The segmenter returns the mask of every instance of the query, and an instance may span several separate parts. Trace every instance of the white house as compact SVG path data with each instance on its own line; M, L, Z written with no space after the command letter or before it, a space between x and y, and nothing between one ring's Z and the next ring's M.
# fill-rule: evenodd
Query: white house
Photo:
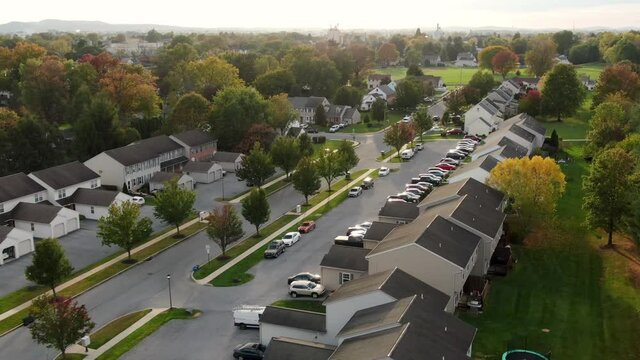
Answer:
M561 64L568 65L572 65L572 63L571 63L566 55L558 55L554 60L556 63Z
M289 97L288 99L293 108L297 111L298 115L298 119L301 124L311 124L315 123L315 114L318 107L321 106L327 111L330 105L328 100L324 97L318 97L312 96L310 97Z
M368 264L365 257L369 253L369 249L351 246L337 245L334 244L320 262L320 274L322 279L322 283L328 291L332 291L336 289L342 284L366 275L368 271Z
M491 101L485 98L479 103L469 109L464 115L464 131L469 134L478 135L487 135L496 129L501 115L500 109Z
M242 164L242 160L245 155L241 153L229 152L222 152L218 151L213 157L212 160L220 165L224 171L231 173L235 173L239 169L240 169Z
M101 189L92 189L78 188L71 197L65 198L61 205L76 211L81 215L88 219L97 220L104 216L108 215L108 209L113 204L118 205L125 201L131 201L131 196L118 191L105 190Z
M477 67L478 65L475 57L472 53L468 52L462 52L457 55L456 59L453 64L456 67Z
M0 265L3 265L7 262L18 258L34 251L34 246L33 235L29 232L6 226L0 226Z
M73 210L63 207L44 204L37 204L21 202L12 210L10 223L16 228L33 233L33 236L37 238L61 237L79 229L79 213Z
M37 171L31 173L28 176L41 185L47 190L49 201L55 204L64 206L65 199L72 196L76 190L81 188L88 189L95 189L101 187L101 180L99 175L83 164L77 161Z
M372 74L368 76L367 83L367 88L370 90L382 85L385 85L391 82L391 75L387 74Z
M20 203L38 203L47 200L47 192L45 188L23 173L18 173L7 176L0 177L0 220L4 225L10 218L10 212Z
M195 161L190 161L183 166L182 172L187 175L191 177L195 182L200 183L211 183L222 178L223 176L223 169L221 165L215 162Z
M449 179L450 184L459 182L471 178L482 183L485 183L492 169L499 163L498 159L491 155L487 156L465 164L456 171Z
M178 179L178 186L184 188L188 190L194 190L194 179L188 175L184 174L165 172L158 172L153 175L149 181L149 188L152 193L163 189L165 183L176 178Z

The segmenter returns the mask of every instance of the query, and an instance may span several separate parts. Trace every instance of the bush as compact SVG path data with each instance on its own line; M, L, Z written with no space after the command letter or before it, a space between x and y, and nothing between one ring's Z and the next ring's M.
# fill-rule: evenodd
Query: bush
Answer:
M366 123L367 128L369 128L373 127L373 124L369 122Z
M324 144L326 141L326 137L324 136L313 136L312 139L312 143L317 144Z

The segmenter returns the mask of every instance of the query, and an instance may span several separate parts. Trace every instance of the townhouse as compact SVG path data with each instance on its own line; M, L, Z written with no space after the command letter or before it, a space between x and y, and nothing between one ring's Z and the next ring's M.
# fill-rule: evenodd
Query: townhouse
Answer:
M179 144L183 147L185 156L191 161L209 161L217 151L217 140L208 134L208 133L198 129L194 129L170 136L170 138Z
M320 264L322 283L328 291L332 291L336 289L341 285L345 283L359 278L366 275L368 271L368 263L365 256L371 251L365 248L351 246L347 246L334 244L323 258Z
M289 97L288 99L293 108L295 109L298 114L298 120L300 124L311 124L315 123L315 117L316 111L320 105L325 109L325 113L329 109L330 103L325 97L320 97L312 96L310 97Z
M47 199L51 202L57 205L66 205L65 199L72 196L76 190L81 188L88 189L95 189L101 187L101 179L99 175L83 164L77 161L37 171L30 173L28 176L47 190Z
M19 258L29 253L34 251L34 243L33 236L30 232L8 226L0 225L0 265L3 265L8 262Z

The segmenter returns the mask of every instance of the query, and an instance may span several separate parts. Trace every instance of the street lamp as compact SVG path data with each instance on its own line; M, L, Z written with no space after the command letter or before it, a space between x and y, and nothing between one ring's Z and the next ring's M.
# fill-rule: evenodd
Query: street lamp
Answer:
M168 281L169 292L170 308L171 309L173 308L172 303L171 285L171 276L170 274L166 274L168 275L166 276Z
M224 190L224 177L221 178L222 192L222 200L223 202L225 197Z

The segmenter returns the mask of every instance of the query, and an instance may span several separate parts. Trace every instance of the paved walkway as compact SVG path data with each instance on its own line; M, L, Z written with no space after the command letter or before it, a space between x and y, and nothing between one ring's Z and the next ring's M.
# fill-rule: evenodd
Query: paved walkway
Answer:
M86 272L57 286L56 289L58 292L67 288L115 264L124 260L128 257L126 252L117 257ZM175 234L177 229L173 228L173 229L135 248L130 253L134 255L144 249L155 244L164 239ZM33 300L30 300L12 309L0 314L0 321L1 321L31 306ZM196 218L182 225L181 228L183 229L196 223L200 220ZM51 294L52 292L48 290L47 294Z
M263 189L266 188L279 181L286 178L286 174L283 175L267 183L262 186ZM229 203L239 203L239 202L250 194L250 191L247 191L246 193L240 196L229 201Z
M169 308L154 308L147 314L122 332L117 335L97 349L88 349L88 353L85 348L77 344L73 345L67 349L67 353L73 353L88 354L85 358L87 360L94 360L113 347L132 333L147 323L157 315L167 310Z
M298 223L322 207L343 192L347 191L375 171L377 169L370 169L353 181L339 191L335 192L324 200L319 203L296 218L258 243L218 269L203 279L195 280L199 285L206 285L211 281L239 262L241 261L278 236L283 231Z

